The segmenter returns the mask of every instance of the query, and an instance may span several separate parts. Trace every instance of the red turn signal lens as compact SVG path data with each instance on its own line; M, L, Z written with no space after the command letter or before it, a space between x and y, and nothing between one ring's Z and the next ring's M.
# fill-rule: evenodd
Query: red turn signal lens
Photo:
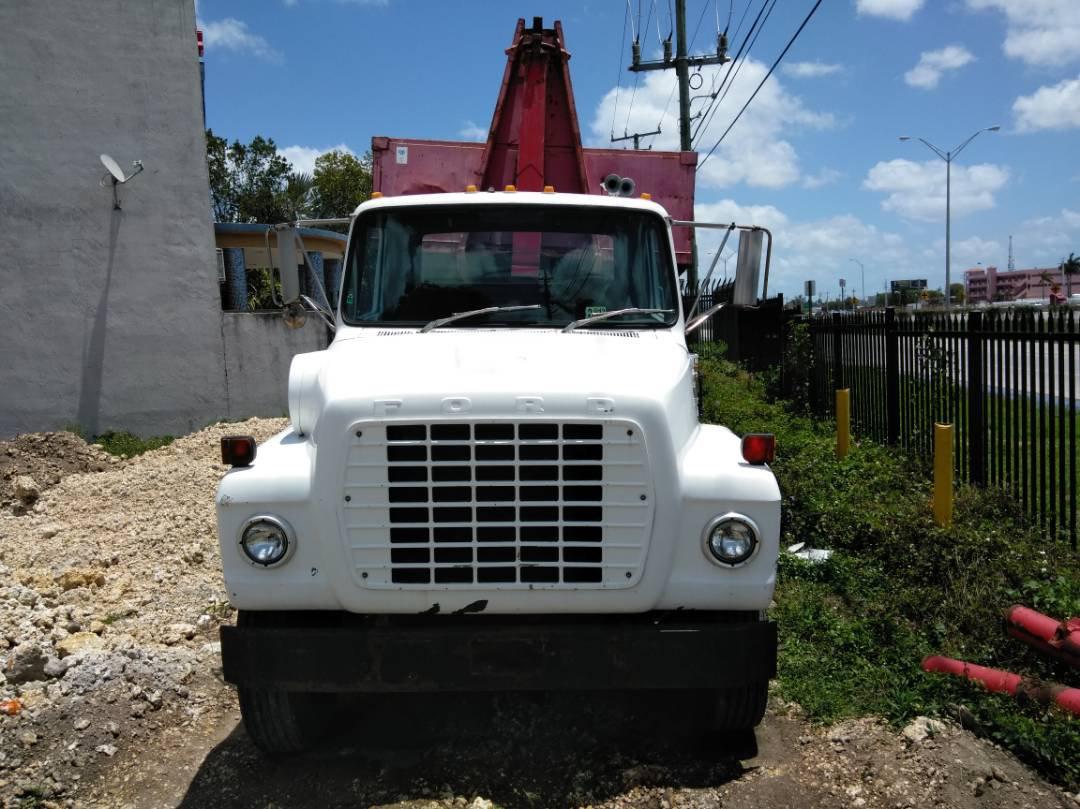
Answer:
M742 440L742 453L744 458L748 463L758 465L773 462L775 453L775 436L771 434L746 434Z
M222 463L236 467L249 467L256 457L256 440L250 436L226 436L221 439L221 447Z

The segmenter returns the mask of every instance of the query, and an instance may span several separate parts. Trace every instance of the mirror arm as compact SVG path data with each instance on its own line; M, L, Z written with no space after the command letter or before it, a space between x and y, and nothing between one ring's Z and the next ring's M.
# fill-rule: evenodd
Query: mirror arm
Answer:
M706 322L713 315L728 305L727 302L722 302L712 306L692 320L685 326L684 333L689 334L694 331Z

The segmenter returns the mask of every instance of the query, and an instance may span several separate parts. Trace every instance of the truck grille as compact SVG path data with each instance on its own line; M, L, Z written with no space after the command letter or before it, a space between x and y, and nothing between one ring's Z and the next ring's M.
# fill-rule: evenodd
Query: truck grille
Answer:
M640 574L652 519L652 489L643 437L635 424L623 421L562 422L530 420L475 422L453 421L355 424L351 429L343 508L347 542L359 585L401 589L454 588L497 589L623 587L632 585Z

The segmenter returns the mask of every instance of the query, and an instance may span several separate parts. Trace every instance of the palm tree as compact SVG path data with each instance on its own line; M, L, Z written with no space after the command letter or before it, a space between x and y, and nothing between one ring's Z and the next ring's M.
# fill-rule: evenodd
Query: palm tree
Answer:
M308 215L312 205L312 198L315 186L314 177L310 174L299 172L292 172L287 176L285 185L281 192L283 206L290 216L295 219L303 218Z
M1071 299L1071 276L1076 273L1080 273L1080 257L1076 257L1071 251L1067 260L1063 259L1059 268L1064 276L1066 282L1067 298Z

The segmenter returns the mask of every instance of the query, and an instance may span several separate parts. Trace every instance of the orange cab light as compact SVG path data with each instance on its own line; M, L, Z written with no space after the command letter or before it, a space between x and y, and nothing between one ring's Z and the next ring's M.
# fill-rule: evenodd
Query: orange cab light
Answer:
M772 462L775 455L775 436L771 434L746 434L742 440L742 455L749 464L760 465Z
M504 191L507 192L516 192L516 186L511 184L509 184L505 186Z
M473 184L466 185L465 192L468 193L477 193L477 186Z
M647 201L651 200L651 194L647 192L642 192L640 196L641 199Z
M378 199L383 197L383 193L379 191L375 191L371 193L371 199Z
M256 457L256 440L250 436L226 436L221 438L221 447L222 463L236 467L249 467Z
M556 191L555 190L554 186L550 185L545 185L543 189L543 193L553 193Z

